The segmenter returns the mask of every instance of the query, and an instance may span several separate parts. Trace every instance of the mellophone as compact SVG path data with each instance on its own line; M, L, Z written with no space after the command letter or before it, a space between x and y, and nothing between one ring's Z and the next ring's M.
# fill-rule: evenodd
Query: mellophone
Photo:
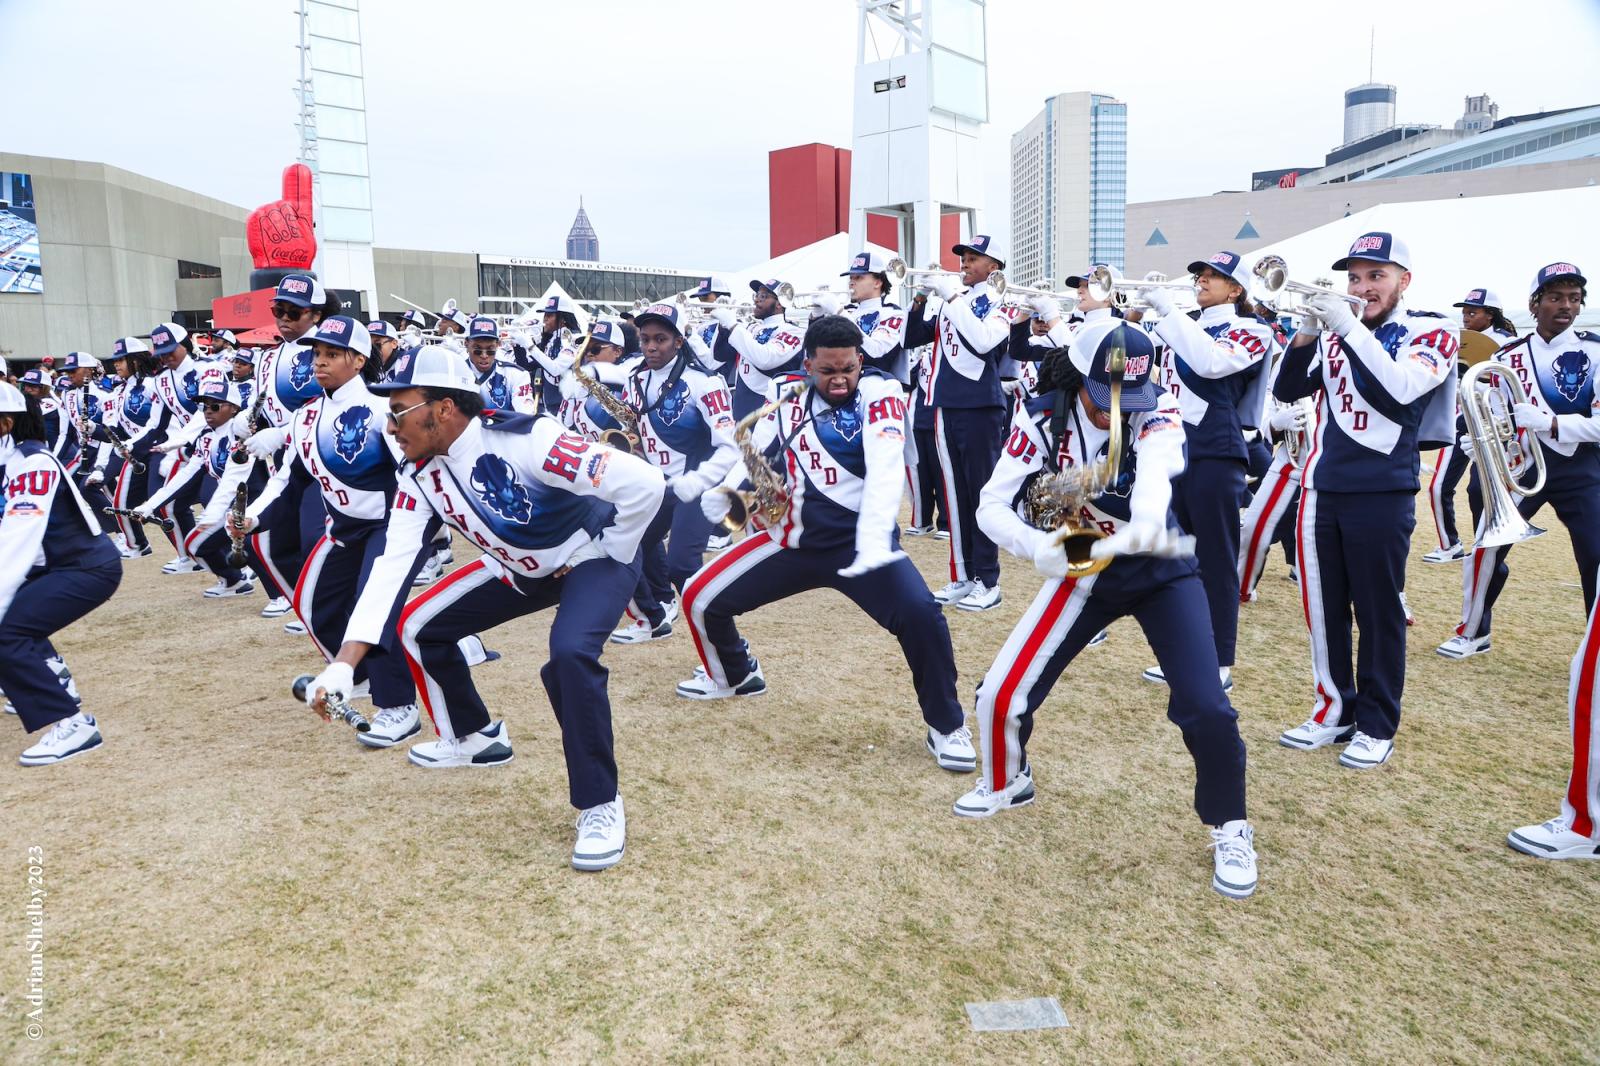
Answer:
M370 723L362 714L351 707L346 701L328 693L325 698L326 706L330 715L352 726L357 732L364 733L370 730ZM301 703L305 702L307 692L314 679L312 674L297 676L290 686L295 699Z

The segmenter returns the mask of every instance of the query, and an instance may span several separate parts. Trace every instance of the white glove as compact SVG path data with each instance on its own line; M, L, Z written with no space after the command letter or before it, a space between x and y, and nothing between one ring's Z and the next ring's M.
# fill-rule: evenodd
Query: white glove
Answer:
M682 502L687 503L702 495L705 491L704 481L700 475L690 472L671 479L668 484L677 498Z
M1041 575L1050 579L1061 580L1067 576L1069 566L1064 544L1057 541L1055 532L1038 531L1034 542L1033 561L1036 568Z
M1037 295L1029 298L1028 303L1029 308L1043 321L1048 324L1060 320L1060 307L1054 299L1043 295Z
M838 314L844 305L842 299L837 295L829 293L822 293L813 298L812 311L814 315L829 315Z
M288 435L286 427L268 427L257 432L246 440L245 447L248 453L255 458L269 458L284 446Z
M1325 329L1343 335L1348 335L1360 322L1351 304L1335 294L1315 294L1307 298L1307 304L1313 308Z
M241 535L247 535L259 526L259 518L246 515L244 519L242 528L237 530ZM235 531L236 520L230 509L225 519L225 525L230 533Z
M608 553L598 540L592 540L574 551L568 558L565 564L566 569L571 570L588 561L610 557Z
M1475 459L1475 442L1470 434L1464 434L1458 440L1457 445L1461 453L1470 461Z
M97 486L103 484L104 478L103 472L97 469L90 472L86 478L86 484L90 486Z
M927 282L927 288L945 302L951 301L962 289L959 278L955 275L947 273L941 273L930 276Z
M1195 537L1188 535L1181 535L1163 524L1157 522L1134 520L1112 535L1095 541L1090 550L1091 557L1098 559L1122 555L1144 555L1173 558L1194 554Z
M1171 289L1154 287L1137 290L1139 298L1149 305L1151 310L1164 317L1172 313L1176 306Z
M354 686L353 667L345 662L333 661L306 687L306 701L308 706L315 708L319 694L337 698L341 700L347 700Z
M1325 327L1320 317L1306 305L1302 305L1301 309L1293 316L1294 328L1292 340L1296 340L1303 336L1314 338L1318 337L1324 331Z
M843 577L856 577L890 564L898 559L906 557L906 552L899 550L889 550L880 547L857 551L851 565L836 572Z
M700 507L703 515L714 525L720 525L727 517L731 510L732 500L729 494L721 492L705 492L700 499Z
M1303 406L1297 403L1275 411L1269 418L1269 426L1280 433L1292 430L1303 430L1309 421Z
M1021 380L1016 378L1002 378L1001 383L1003 394L1008 397L1014 398L1018 392L1023 390L1023 384Z
M140 506L133 509L132 517L136 518L140 522L148 521L151 516L152 512L144 506Z
M167 454L178 449L182 445L182 441L172 440L161 443L152 447L151 452L159 454Z
M1556 416L1530 403L1518 403L1513 406L1513 415L1516 425L1520 428L1539 434L1549 435L1554 426Z
M520 347L526 350L534 347L535 343L531 333L524 329L516 329L510 333L509 338L512 344Z
M718 325L724 328L731 329L737 321L737 316L731 307L723 306L717 306L711 311L710 316Z
M400 335L399 342L401 347L408 350L412 350L422 347L423 341L420 330L414 325L409 327Z

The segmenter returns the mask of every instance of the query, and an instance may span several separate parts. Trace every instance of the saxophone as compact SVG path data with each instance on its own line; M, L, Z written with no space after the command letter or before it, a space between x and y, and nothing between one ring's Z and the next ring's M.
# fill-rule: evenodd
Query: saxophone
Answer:
M607 387L581 369L576 360L568 372L576 383L588 392L617 423L622 428L602 430L598 436L601 444L636 455L643 455L638 425L640 414Z
M791 388L738 422L734 431L734 439L741 453L752 490L745 492L720 486L714 490L729 497L730 509L722 524L729 533L736 533L744 528L753 516L759 516L769 528L781 524L789 505L789 497L783 476L754 445L751 438L754 426L790 399L804 391L805 385Z

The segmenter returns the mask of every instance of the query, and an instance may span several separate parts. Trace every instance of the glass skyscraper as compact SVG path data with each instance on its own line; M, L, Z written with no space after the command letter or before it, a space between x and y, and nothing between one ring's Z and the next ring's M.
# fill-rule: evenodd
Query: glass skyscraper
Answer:
M1125 103L1103 94L1080 92L1047 97L1043 109L1011 140L1012 160L1012 257L1007 270L1022 284L1034 284L1047 277L1057 282L1101 261L1122 268L1125 251L1126 153L1127 120Z

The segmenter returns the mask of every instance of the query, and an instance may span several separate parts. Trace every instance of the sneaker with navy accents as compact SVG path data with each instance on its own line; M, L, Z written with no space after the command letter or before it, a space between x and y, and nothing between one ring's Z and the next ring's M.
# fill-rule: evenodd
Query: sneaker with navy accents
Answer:
M1445 658L1458 660L1489 652L1492 647L1490 634L1475 638L1457 634L1436 648L1436 653Z
M1167 683L1164 673L1159 665L1144 669L1141 675L1142 679L1154 683L1163 685ZM1234 686L1230 667L1219 667L1219 679L1223 692L1230 692ZM1089 646L1093 646L1096 641L1103 639L1103 635L1091 641Z
M52 765L93 750L101 746L103 739L93 716L80 711L70 717L58 721L48 729L42 739L21 753L17 761L23 766L35 766Z
M765 693L767 688L758 660L752 659L750 673L735 686L718 686L703 667L696 667L693 676L677 685L676 691L679 696L699 700L721 699L737 696L757 696Z
M966 597L974 588L976 583L972 581L952 581L941 589L933 593L935 599L942 604L948 605L957 603Z
M971 731L967 726L963 725L949 734L940 733L929 726L925 740L926 746L940 767L953 772L970 773L976 768L977 754L972 742Z
M1463 560L1466 553L1463 546L1459 541L1446 548L1436 549L1425 554L1422 561L1431 564L1441 564Z
M606 869L618 863L625 853L626 820L622 797L618 794L613 801L582 810L577 817L577 840L572 854L571 865L577 870L591 872Z
M189 556L180 556L165 564L161 569L162 574L178 574L198 572L205 570L204 566Z
M1393 739L1381 739L1370 736L1358 730L1354 735L1345 751L1340 754L1339 764L1347 768L1361 770L1372 769L1388 761L1394 750Z
M1324 725L1312 717L1300 725L1280 734L1279 743L1283 746L1310 751L1332 744L1348 743L1354 737L1356 730L1353 725Z
M935 527L932 523L924 525L909 525L905 527L903 533L908 536L928 536L935 532Z
M625 644L643 643L666 638L672 634L672 626L670 621L664 619L660 624L652 627L647 619L642 618L621 626L611 633L609 640L614 643Z
M355 733L357 740L365 746L380 748L390 747L420 732L420 715L415 703L406 706L380 709L372 720L368 731Z
M986 611L999 605L1002 600L1002 594L998 586L990 587L980 580L974 583L972 589L956 603L957 609L975 612Z
M1107 641L1109 634L1108 629L1103 629L1087 642L1086 647L1093 647L1101 645Z
M286 597L276 597L270 599L265 607L259 612L260 617L267 618L279 617L289 612L291 608L291 601Z
M1507 844L1513 849L1526 855L1555 860L1580 859L1600 860L1600 838L1584 836L1574 831L1570 819L1563 814L1542 824L1521 827L1508 834Z
M501 765L512 761L513 753L504 721L496 720L482 730L451 740L441 739L412 746L408 752L408 758L415 764L429 768L470 767L485 767Z
M989 817L1001 811L1031 804L1036 797L1030 769L1025 769L1000 790L993 790L987 780L981 781L978 785L955 802L952 812L957 816L976 819Z
M1210 847L1214 849L1214 871L1212 886L1218 893L1233 899L1243 899L1254 893L1257 883L1257 856L1253 846L1253 829L1246 820L1233 820L1211 829L1212 842Z

